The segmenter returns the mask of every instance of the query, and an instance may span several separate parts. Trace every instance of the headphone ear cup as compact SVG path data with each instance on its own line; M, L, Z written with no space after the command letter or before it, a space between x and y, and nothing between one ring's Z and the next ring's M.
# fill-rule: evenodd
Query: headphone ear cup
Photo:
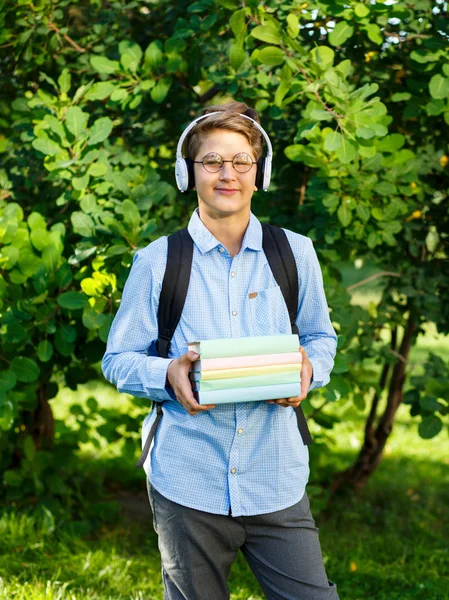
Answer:
M257 162L257 167L255 183L256 187L260 190L262 189L264 180L265 161L265 157L260 157Z
M186 164L188 176L188 181L187 190L191 190L194 188L195 184L194 168L194 164L193 160L188 157L184 159Z

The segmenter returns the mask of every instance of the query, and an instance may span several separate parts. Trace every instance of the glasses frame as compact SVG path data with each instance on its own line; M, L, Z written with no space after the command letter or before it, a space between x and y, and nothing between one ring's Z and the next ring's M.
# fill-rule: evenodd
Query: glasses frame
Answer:
M205 155L201 161L193 161L193 163L198 164L202 164L205 171L211 174L215 174L223 170L224 163L228 162L232 163L233 168L237 173L242 174L248 173L252 168L254 164L257 164L257 161L253 161L251 157L248 153L244 152L240 152L235 155L232 160L224 160L219 153L215 152L210 152ZM214 154L220 157L222 161L221 165L217 171L210 171L206 168L204 164L204 159L210 154ZM236 157L241 154L246 154L250 158L252 163L249 167L247 171L239 171L235 168L234 161Z

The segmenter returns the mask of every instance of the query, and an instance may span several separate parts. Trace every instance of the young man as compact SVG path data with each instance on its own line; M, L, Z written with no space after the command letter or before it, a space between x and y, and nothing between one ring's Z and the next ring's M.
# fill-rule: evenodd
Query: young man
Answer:
M103 364L104 376L124 392L162 402L162 415L150 454L145 463L151 505L160 548L166 600L225 600L229 598L227 580L232 562L240 548L269 600L338 600L336 585L326 577L318 536L305 489L309 473L307 446L303 443L293 408L299 405L311 389L328 383L336 348L336 334L331 324L319 264L310 238L285 230L295 258L299 280L298 325L303 359L301 396L270 401L200 406L193 397L188 376L190 366L199 356L186 350L188 341L291 333L291 324L286 304L262 249L262 225L251 212L251 198L255 190L257 162L262 154L262 138L257 127L242 113L258 121L257 112L238 102L207 108L206 113L219 112L198 122L186 139L186 155L191 158L198 205L187 227L195 245L186 303L171 343L169 358L159 358L154 346L158 336L158 303L167 260L167 237L160 238L136 253L119 310L111 328ZM144 422L144 440L155 419L154 410Z

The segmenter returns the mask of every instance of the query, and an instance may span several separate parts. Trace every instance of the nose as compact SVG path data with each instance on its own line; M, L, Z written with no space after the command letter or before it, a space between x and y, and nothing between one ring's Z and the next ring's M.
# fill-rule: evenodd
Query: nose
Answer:
M224 162L222 167L220 171L219 179L224 181L235 180L236 176L235 173L236 173L233 167L231 162Z

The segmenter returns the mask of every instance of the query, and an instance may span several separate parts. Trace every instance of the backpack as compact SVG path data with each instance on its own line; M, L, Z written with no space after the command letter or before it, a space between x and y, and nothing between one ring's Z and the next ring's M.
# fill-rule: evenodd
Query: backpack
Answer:
M172 234L168 237L168 246L167 263L162 285L158 310L158 338L156 346L159 356L167 359L170 348L171 341L181 316L187 294L190 277L193 253L193 241L187 229L187 227ZM296 322L299 289L296 262L285 232L277 227L263 223L263 248L273 274L281 290L288 309L293 334L299 334ZM142 453L137 464L138 467L143 467L159 422L162 416L162 407L160 402L153 401L153 410L156 409L156 418L145 442ZM312 440L301 405L295 409L299 429L304 444L309 445Z

